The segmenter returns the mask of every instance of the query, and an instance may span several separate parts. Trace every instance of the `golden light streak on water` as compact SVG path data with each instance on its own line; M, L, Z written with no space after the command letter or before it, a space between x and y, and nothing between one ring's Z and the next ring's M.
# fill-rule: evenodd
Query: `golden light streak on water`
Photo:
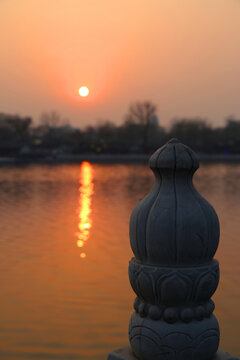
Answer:
M92 197L94 192L93 175L93 166L88 162L82 162L80 167L80 171L79 184L80 184L79 191L79 201L78 216L79 220L78 224L77 241L77 245L79 248L83 248L86 242L89 238L92 225L92 220L91 216L92 208ZM82 259L86 257L86 253L83 252L79 255Z

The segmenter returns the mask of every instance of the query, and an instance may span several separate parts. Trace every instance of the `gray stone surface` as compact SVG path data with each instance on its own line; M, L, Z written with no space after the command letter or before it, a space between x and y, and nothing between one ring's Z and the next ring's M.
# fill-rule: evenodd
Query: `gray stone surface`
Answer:
M193 185L192 178L199 165L197 157L192 150L177 140L173 139L152 154L149 163L150 167L154 174L156 179L155 185L150 193L143 198L133 210L130 221L130 243L135 256L129 263L129 278L132 287L137 296L129 326L129 341L134 352L140 360L178 360L189 359L200 360L211 359L218 349L220 336L218 321L213 314L214 304L211 298L217 288L219 280L219 264L213 258L218 246L219 238L219 224L217 214L213 208L198 192Z
M114 351L109 354L107 360L137 360L137 359L133 353L131 347L129 346L127 347L123 347L125 348L118 349Z
M134 311L129 322L129 339L132 351L128 348L118 350L109 355L109 360L125 359L158 360L235 360L231 356L218 350L220 335L218 322L213 314L214 308L214 303L211 299L217 288L219 281L219 263L213 259L219 243L219 223L217 214L211 205L198 192L193 185L192 178L199 165L198 159L195 153L189 148L176 139L172 139L151 156L149 165L155 177L155 186L133 209L130 221L130 242L135 257L129 262L129 278L132 287L137 296L134 303Z
M117 350L110 353L107 359L108 360L138 360L134 355L130 347L126 347ZM219 350L212 360L240 360L237 358L232 356L226 352ZM187 359L190 360L196 360L194 359ZM151 360L155 360L157 359L153 359ZM210 359L205 359L208 360Z

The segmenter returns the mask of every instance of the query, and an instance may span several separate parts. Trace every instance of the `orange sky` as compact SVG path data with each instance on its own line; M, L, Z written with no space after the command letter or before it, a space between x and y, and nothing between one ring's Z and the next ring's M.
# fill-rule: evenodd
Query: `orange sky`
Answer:
M73 125L80 126L96 123L97 119L109 119L120 123L130 103L139 100L151 100L157 104L160 123L167 126L174 116L198 116L208 117L215 125L222 124L225 117L231 114L240 117L240 2L236 0L120 0L0 0L0 112L16 113L33 116L36 122L43 111L57 110L62 116L68 117ZM91 91L89 97L84 99L79 97L77 92L80 85L87 85Z

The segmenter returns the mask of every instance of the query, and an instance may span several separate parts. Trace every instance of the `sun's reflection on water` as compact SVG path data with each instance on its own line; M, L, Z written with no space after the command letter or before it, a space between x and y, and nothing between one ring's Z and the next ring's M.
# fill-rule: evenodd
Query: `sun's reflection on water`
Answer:
M78 232L76 233L77 237L77 246L82 249L85 245L86 242L89 238L90 234L90 230L92 226L92 221L91 214L92 210L91 206L92 200L92 196L94 192L93 175L93 166L88 162L83 161L80 167L80 171L79 184L80 182L79 193L78 224ZM80 252L80 258L84 259L86 256L86 252Z

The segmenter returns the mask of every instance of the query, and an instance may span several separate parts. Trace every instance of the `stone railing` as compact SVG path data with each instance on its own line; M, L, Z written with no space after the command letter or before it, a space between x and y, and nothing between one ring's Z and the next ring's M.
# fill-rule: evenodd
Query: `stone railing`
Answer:
M132 249L135 256L129 263L129 276L131 285L137 296L134 305L134 312L130 320L129 329L129 338L131 347L116 350L109 354L108 360L132 359L147 360L235 360L237 359L224 352L218 350L220 336L218 321L213 314L214 308L214 303L211 298L217 288L219 280L219 266L218 261L213 259L218 246L219 238L219 224L217 215L212 206L197 192L192 182L192 176L199 166L198 159L192 150L174 138L152 155L149 163L157 181L152 190L133 210L130 222L130 240Z

